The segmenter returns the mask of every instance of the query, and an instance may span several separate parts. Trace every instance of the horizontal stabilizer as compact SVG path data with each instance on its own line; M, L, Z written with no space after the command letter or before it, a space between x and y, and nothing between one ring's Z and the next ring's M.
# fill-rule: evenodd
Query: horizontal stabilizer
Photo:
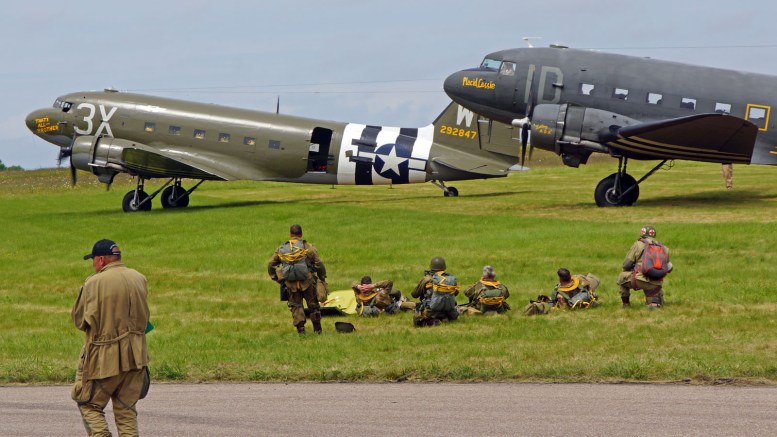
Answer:
M602 137L602 142L615 149L625 151L629 155L645 159L686 159L695 161L750 163L758 128L749 121L729 115L711 113L625 126L613 126Z
M449 180L502 177L507 176L508 172L508 167L503 162L497 161L493 161L473 155L460 153L462 154L445 154L444 157L437 157L430 160L432 173L436 179Z

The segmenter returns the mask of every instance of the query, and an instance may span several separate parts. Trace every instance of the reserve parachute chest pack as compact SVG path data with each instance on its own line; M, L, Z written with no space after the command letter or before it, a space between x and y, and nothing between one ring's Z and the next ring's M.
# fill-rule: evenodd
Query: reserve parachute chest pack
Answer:
M309 278L310 274L310 270L306 262L307 250L304 246L304 240L290 240L279 247L279 257L282 263L282 273L285 280L290 281L303 281Z
M664 277L668 274L668 251L666 247L659 242L655 242L645 239L640 240L645 244L645 249L643 255L642 262L638 268L641 273L651 279L660 279Z

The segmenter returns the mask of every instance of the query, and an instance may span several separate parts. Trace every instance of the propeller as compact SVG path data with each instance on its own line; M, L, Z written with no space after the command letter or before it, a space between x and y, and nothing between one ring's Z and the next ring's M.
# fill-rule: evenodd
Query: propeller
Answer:
M522 167L526 167L526 155L528 144L528 140L530 127L530 123L526 121L521 128L521 158L520 162Z
M514 120L512 125L521 127L521 157L520 164L522 167L526 167L526 158L527 150L529 147L528 143L529 139L529 135L531 128L531 118L533 114L534 100L532 92L530 90L526 111L526 116L522 119ZM533 152L533 147L528 151L529 155L529 160L531 160Z
M72 186L75 186L77 182L77 178L76 174L77 170L73 163L72 159L70 159L70 170L71 182Z
M76 185L77 179L76 173L76 169L72 161L72 146L68 147L64 147L60 149L57 159L57 165L61 166L62 162L65 158L69 158L69 165L70 169L71 183L73 186Z
M72 147L61 147L59 151L57 159L57 167L61 166L63 158L69 158L72 154Z

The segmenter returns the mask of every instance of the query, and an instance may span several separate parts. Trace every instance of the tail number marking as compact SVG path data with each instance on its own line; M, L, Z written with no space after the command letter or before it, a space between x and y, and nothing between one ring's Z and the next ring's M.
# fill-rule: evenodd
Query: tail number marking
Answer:
M442 125L438 131L442 134L466 138L471 139L475 139L477 135L477 132L473 130L468 130L461 128L453 127L445 125Z

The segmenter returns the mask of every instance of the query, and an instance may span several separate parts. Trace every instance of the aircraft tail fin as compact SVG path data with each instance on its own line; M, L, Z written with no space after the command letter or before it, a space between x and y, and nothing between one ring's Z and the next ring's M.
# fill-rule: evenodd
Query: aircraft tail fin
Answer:
M512 126L493 121L469 110L452 101L433 123L434 127L435 143L460 150L473 150L490 152L517 158L520 148L519 131Z

